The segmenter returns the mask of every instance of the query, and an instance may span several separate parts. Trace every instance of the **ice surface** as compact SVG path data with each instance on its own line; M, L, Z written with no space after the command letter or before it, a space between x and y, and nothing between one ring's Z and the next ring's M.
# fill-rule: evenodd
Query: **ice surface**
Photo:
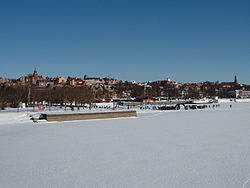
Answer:
M8 112L0 113L0 188L72 188L76 187L103 188L122 188L126 187L133 188L185 188L189 187L206 188L233 188L250 187L247 182L250 178L250 103L223 103L220 108L213 109L182 111L154 111L150 110L138 111L138 118L125 118L105 120L96 120L53 123L44 122L34 123L28 119L27 112Z

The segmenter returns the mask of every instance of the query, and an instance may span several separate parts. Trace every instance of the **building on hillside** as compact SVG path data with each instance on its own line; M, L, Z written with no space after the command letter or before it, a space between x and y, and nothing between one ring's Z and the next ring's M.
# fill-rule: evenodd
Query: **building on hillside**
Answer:
M37 73L37 72L36 68L33 73L34 74L30 74L27 76L19 78L19 79L22 85L23 84L29 84L36 85L37 83L37 81L42 80L43 80L43 77Z
M115 85L119 83L119 81L113 78L110 78L107 77L103 78L103 79L105 83L105 85Z
M85 85L85 81L79 78L76 78L68 77L66 83L67 85L74 86L81 86Z
M84 79L83 79L86 85L90 86L93 85L104 85L105 84L105 80L98 77L90 77L86 75L84 75Z
M66 84L67 80L63 77L57 77L55 83L58 84L64 84L62 85Z
M5 78L0 77L0 82L1 84L9 82L9 80Z

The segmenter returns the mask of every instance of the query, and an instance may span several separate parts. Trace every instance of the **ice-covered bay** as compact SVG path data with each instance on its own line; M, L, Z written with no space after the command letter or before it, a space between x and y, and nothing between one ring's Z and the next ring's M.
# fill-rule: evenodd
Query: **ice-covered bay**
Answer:
M181 188L192 187L223 188L250 187L247 182L250 177L250 103L234 103L233 108L229 108L229 103L222 104L220 108L203 110L162 112L158 111L141 111L138 118L83 121L52 123L41 123L35 124L26 119L25 113L0 113L0 188L14 187L23 188L64 188L72 187L109 188L122 187L137 188L156 187Z

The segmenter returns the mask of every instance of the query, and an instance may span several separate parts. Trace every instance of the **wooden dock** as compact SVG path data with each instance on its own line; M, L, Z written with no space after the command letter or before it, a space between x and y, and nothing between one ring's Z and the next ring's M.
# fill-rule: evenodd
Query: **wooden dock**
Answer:
M81 120L85 120L104 119L114 118L129 117L137 117L137 115L136 111L117 111L115 112L105 112L87 113L83 113L65 114L42 114L43 118L48 121L66 121Z

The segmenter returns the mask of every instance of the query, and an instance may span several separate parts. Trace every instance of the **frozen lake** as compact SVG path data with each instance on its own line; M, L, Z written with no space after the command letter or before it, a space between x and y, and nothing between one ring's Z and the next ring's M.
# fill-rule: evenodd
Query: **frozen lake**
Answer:
M64 122L49 122L34 123L28 120L25 112L8 112L0 113L0 188L67 188L71 187L104 188L148 188L156 187L161 188L185 188L189 187L206 188L243 188L250 187L250 148L250 103L242 103L233 103L233 108L228 107L231 103L221 104L221 108L200 110L178 111L139 111L137 118Z

